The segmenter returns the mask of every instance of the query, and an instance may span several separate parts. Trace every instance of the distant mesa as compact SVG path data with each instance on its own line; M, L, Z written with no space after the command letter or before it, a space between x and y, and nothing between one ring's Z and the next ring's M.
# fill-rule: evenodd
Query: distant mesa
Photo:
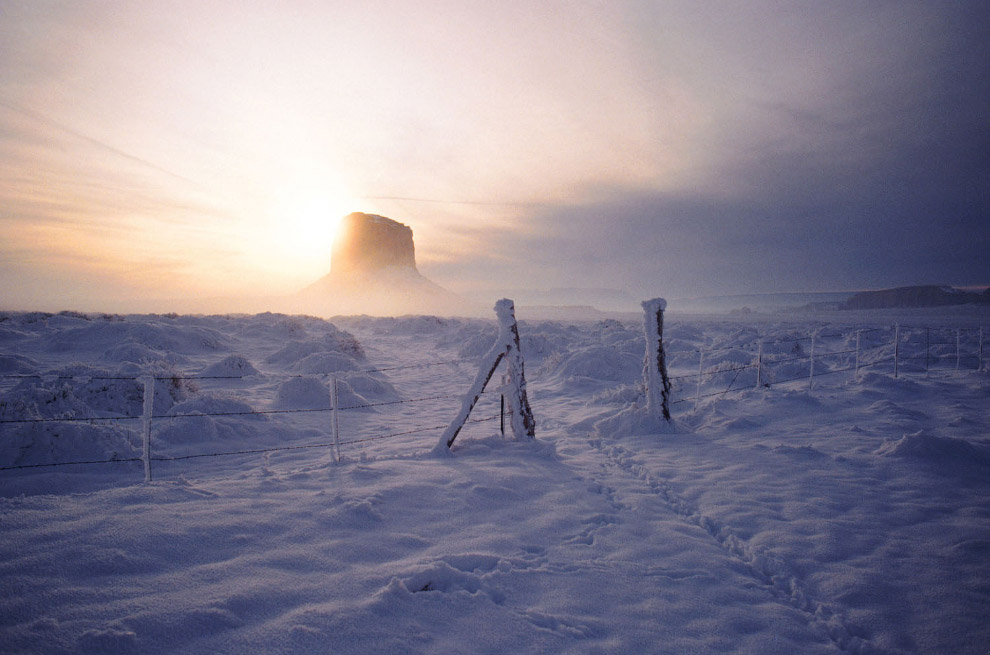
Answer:
M416 266L413 232L408 226L383 216L356 212L343 217L332 247L330 273L297 294L300 311L325 315L343 314L395 315L408 314L474 314L474 309L466 300L434 283L420 274Z
M848 310L929 307L956 305L972 303L990 303L990 288L981 293L967 291L944 285L923 285L862 292L855 294L839 307Z
M342 219L332 249L331 274L339 276L371 273L392 267L406 268L416 271L415 252L412 230L406 225L379 215L360 213L352 213Z

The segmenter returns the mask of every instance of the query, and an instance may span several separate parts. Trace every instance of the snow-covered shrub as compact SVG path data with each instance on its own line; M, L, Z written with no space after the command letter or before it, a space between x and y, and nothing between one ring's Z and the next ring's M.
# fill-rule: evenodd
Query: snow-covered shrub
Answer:
M300 377L288 380L279 385L274 404L277 409L331 409L330 391L322 381L314 377Z
M643 354L634 355L603 346L590 346L564 354L561 358L553 360L547 372L552 375L567 378L584 378L599 381L630 383L642 377Z
M140 439L136 431L116 423L55 422L5 425L4 439L0 440L0 466L15 466L80 461L135 458L140 456Z
M223 359L208 366L202 371L201 375L205 376L232 377L242 377L255 376L260 374L258 370L244 356L237 354L227 356Z
M38 363L34 360L20 355L12 354L0 355L0 373L15 374L31 374L38 370Z
M342 354L354 359L365 359L364 351L360 344L353 336L345 332L335 332L316 339L300 340L292 340L266 358L266 363L278 366L289 367L295 365L311 355L323 353L331 353Z
M377 374L359 373L349 373L343 378L346 383L355 393L372 402L388 402L400 399L398 392L389 382ZM339 392L339 381L338 383L338 394Z
M318 375L327 375L340 372L356 370L357 366L351 357L342 353L332 352L318 352L307 356L292 365L291 370L301 374Z

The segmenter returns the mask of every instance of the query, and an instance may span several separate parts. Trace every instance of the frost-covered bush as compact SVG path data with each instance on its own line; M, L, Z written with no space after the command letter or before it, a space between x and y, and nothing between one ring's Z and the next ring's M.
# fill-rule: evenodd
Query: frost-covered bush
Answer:
M206 354L229 349L229 339L216 330L198 326L178 325L173 322L153 321L91 322L81 327L65 328L41 337L47 351L55 353L66 352L104 352L123 343L134 343L162 353L195 354Z
M223 359L208 366L202 371L201 375L205 376L232 377L244 377L260 375L260 372L244 356L237 354L227 356Z
M326 353L342 354L354 359L364 359L365 355L360 343L349 333L338 331L319 338L303 340L293 340L286 344L266 358L266 363L283 367L290 367L297 364L307 357L317 354Z
M399 399L399 395L395 388L389 382L378 375L365 373L348 373L344 379L349 388L369 401L378 402L387 402Z
M38 363L34 360L20 355L10 354L0 355L0 373L15 374L31 374L38 370Z
M637 356L604 346L591 346L570 352L549 362L545 370L550 375L566 378L584 378L599 381L631 383L642 377L642 354Z
M332 352L318 352L307 356L293 364L290 370L303 374L318 375L327 375L340 372L356 370L357 366L351 357L342 353Z
M0 400L0 417L9 420L102 417L141 416L143 411L144 387L140 380L129 379L143 374L164 378L155 383L154 413L164 413L196 389L168 366L158 365L143 369L123 367L117 370L102 369L83 364L73 364L51 372L40 378L24 378Z
M331 409L330 391L322 381L314 377L300 377L288 380L279 385L274 403L276 409Z
M19 466L68 462L134 458L140 456L140 439L136 431L123 425L112 423L52 422L46 423L16 424L5 426L4 439L0 440L0 466Z

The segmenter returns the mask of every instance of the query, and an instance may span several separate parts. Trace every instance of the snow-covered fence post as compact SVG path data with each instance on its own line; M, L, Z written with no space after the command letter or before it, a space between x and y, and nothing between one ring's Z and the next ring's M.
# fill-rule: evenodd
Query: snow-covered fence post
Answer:
M336 462L340 463L341 455L339 433L338 408L338 382L336 376L332 376L330 389L331 399L331 424L335 458Z
M535 439L535 422L529 403L526 388L523 359L520 348L520 340L514 312L513 300L503 299L494 304L499 326L499 332L495 343L482 360L482 365L469 391L465 396L458 414L441 436L433 452L443 452L449 450L502 359L508 357L508 371L510 423L515 437L519 439Z
M814 372L815 356L815 350L816 342L817 330L812 332L811 338L810 357L809 389L810 391L813 387Z
M702 384L703 370L703 361L704 353L703 349L699 349L699 353L698 376L696 393L695 406L695 410L697 410L700 401Z
M509 342L507 355L508 359L509 402L510 418L513 433L516 439L535 439L535 420L528 400L524 370L524 361L521 351L519 331L514 312L514 304L512 300L504 299L496 303L495 309L500 325L500 331L507 330L509 337Z
M860 352L861 336L862 330L857 330L856 335L856 347L855 356L854 373L854 377L858 377L858 373L860 362Z
M667 371L663 341L663 313L666 307L666 300L661 297L641 302L645 315L646 354L644 366L644 376L647 389L647 408L650 414L660 419L670 421L669 401L671 384Z
M758 344L757 369L756 385L756 389L759 389L762 385L762 371L763 349L764 345L761 339Z
M151 460L151 426L154 403L154 393L155 379L151 376L143 376L141 379L144 388L143 403L142 426L143 452L142 459L144 466L145 482L148 483L152 481Z
M979 330L979 336L978 359L978 369L980 372L983 368L983 355L984 349L983 344L984 342L983 337L984 331L982 325Z
M956 363L955 370L958 371L960 367L961 349L961 331L958 327L956 330Z
M898 378L899 366L899 324L895 324L894 335L894 375L895 379Z
M505 433L505 397L503 393L500 397L500 433L503 437Z

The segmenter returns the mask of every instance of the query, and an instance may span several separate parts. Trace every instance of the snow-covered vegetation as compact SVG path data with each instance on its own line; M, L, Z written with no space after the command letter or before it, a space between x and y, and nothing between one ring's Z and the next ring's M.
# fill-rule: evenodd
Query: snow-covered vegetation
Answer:
M16 653L506 653L984 653L989 641L990 567L990 380L980 366L975 330L988 316L930 311L895 317L846 313L843 325L817 317L725 319L666 316L664 341L674 387L673 424L659 427L644 419L642 322L521 323L520 333L537 439L520 443L500 434L498 390L484 394L448 457L431 453L497 336L495 321L426 317L321 319L297 316L102 316L75 314L0 314L0 651ZM144 375L156 377L151 435L154 480L143 483L141 422ZM342 460L332 450L329 389L337 379ZM893 319L949 329L902 328L895 354Z

